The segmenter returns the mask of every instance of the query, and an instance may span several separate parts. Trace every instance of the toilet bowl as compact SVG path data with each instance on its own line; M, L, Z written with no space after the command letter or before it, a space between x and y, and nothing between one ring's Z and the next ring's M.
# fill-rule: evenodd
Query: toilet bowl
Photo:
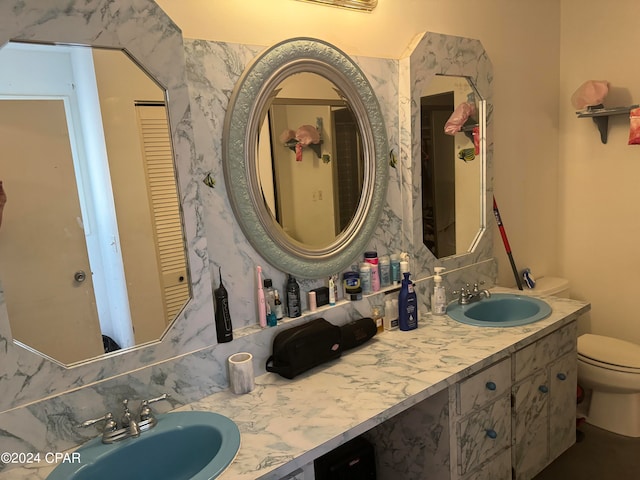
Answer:
M630 342L606 336L591 334L583 334L577 340L578 362L578 384L593 391L586 421L593 425L611 432L631 437L640 437L640 345Z

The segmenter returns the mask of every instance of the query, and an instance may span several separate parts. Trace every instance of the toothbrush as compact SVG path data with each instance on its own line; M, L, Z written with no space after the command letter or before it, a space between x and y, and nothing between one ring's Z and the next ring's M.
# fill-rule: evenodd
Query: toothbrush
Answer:
M263 287L263 282L261 277L262 271L261 266L257 266L257 276L258 288L257 292L258 308L259 322L260 326L264 328L267 326L266 309L266 304L264 292Z

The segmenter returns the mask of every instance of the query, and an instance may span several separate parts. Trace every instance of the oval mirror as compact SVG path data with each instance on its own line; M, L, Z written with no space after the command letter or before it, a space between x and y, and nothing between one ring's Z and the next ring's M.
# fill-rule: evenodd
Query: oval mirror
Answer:
M233 92L225 120L223 143L223 160L225 179L231 204L240 226L254 248L270 263L281 270L302 278L317 278L339 272L364 250L375 229L385 201L388 176L386 131L379 105L371 86L362 72L345 54L328 43L308 38L299 38L282 42L269 49L247 68Z

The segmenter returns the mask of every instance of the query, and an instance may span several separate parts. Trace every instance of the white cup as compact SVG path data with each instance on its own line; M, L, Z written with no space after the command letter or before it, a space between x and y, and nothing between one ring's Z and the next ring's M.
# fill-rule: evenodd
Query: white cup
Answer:
M245 352L242 352L231 355L228 359L229 377L230 388L233 393L238 394L243 394L251 392L254 388L254 373L252 359L253 359L252 354Z

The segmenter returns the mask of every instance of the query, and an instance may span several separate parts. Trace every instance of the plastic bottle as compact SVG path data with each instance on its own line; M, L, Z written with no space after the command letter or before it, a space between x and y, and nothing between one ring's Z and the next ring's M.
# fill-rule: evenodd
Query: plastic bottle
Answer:
M385 302L385 312L383 321L384 329L387 330L394 330L398 329L398 303L397 299L386 299Z
M360 283L362 290L362 294L368 294L372 293L372 269L370 264L366 262L362 262L359 267L359 271Z
M329 305L333 306L334 305L336 304L338 295L337 288L337 284L336 279L334 275L330 275L328 283L329 293Z
M392 254L390 257L391 276L391 280L394 285L399 285L401 277L400 272L400 256L397 254Z
M300 289L299 285L294 277L289 273L286 289L286 300L288 316L291 318L293 318L301 316L301 312Z
M442 284L442 277L440 274L446 269L443 267L434 267L435 274L434 279L434 290L432 294L431 301L431 306L432 314L437 315L445 315L447 306L446 292L445 288Z
M403 251L400 255L400 272L401 278L404 274L405 273L410 272L409 257L408 253L404 252Z
M376 251L367 251L364 255L364 261L371 265L371 291L376 292L380 290L380 285L379 262L378 257Z
M266 302L269 310L275 313L275 303L274 290L272 285L272 280L268 278L263 279L263 284Z
M418 319L417 296L414 289L414 283L409 279L410 273L405 271L400 292L398 302L399 324L400 330L407 331L417 328Z
M390 260L389 256L385 255L380 257L379 260L380 285L381 288L387 287L391 285L391 269Z
M229 308L228 294L223 284L221 274L221 267L219 267L220 282L219 287L214 290L215 306L215 323L218 343L225 343L233 340L232 330L232 326Z
M376 307L372 307L372 319L375 321L377 329L376 334L380 334L384 331L383 316L380 307L374 306Z
M274 289L274 312L277 320L281 320L284 316L284 311L282 303L280 299L279 294L277 289Z
M262 328L267 327L267 309L265 296L263 286L263 282L261 276L262 270L260 266L257 266L256 270L257 272L257 285L258 287L257 292L258 314L259 323Z

